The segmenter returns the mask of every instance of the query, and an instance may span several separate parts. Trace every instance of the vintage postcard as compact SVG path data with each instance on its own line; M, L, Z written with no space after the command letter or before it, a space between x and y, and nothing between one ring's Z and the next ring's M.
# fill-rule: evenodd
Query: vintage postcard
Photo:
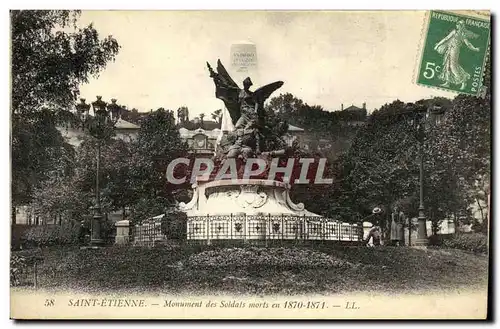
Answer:
M119 11L11 10L11 200L10 315L12 319L486 319L488 315L491 159L491 114L490 13L486 11Z

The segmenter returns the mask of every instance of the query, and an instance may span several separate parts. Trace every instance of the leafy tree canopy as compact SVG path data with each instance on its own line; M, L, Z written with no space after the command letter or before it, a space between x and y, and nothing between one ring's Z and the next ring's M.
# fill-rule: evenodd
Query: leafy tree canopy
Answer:
M108 62L114 59L120 49L116 40L110 36L100 40L98 32L90 25L83 27L76 26L80 11L52 10L17 10L11 12L12 60L12 112L25 112L38 111L44 106L57 109L66 109L72 106L79 93L79 85L88 82L89 77L98 75Z

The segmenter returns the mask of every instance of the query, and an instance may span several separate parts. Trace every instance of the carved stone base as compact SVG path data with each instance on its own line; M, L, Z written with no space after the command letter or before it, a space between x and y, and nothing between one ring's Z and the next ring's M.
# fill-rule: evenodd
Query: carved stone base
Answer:
M186 212L188 216L224 215L242 213L249 215L266 214L277 215L320 216L306 210L302 203L296 204L291 200L289 194L290 188L289 184L277 181L256 179L249 179L245 180L223 180L207 182L199 182L193 186L193 198L188 204L180 203L180 209Z

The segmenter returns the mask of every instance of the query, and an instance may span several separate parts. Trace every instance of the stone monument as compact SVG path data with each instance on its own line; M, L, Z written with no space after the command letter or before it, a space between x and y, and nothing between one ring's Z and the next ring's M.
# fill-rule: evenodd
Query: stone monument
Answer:
M188 204L180 203L180 210L185 211L188 217L187 236L188 240L201 240L210 243L215 240L319 240L362 241L362 225L343 223L337 220L326 218L306 210L302 203L295 204L290 197L290 183L273 178L245 178L240 176L227 179L211 180L199 179L193 185L193 198ZM287 131L287 124L268 117L264 108L264 103L272 93L283 85L283 81L277 81L251 91L252 81L250 77L244 79L242 88L233 80L219 59L216 72L207 62L208 69L215 85L215 96L225 103L225 113L229 114L226 125L231 127L219 142L215 159L216 165L231 160L237 160L240 164L252 159L260 159L270 166L272 156L288 156L293 152L280 137Z

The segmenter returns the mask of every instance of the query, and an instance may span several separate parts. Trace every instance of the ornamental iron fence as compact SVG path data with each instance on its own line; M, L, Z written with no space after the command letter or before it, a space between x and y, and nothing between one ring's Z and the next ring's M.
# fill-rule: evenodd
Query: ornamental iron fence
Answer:
M182 220L185 225L171 225L166 218L144 221L131 227L132 241L134 245L153 246L159 242L170 239L181 240L188 242L211 243L215 241L225 241L229 240L253 242L264 241L272 242L287 241L324 241L363 242L363 228L361 223L348 223L328 218L313 216L276 215L261 215L229 214L231 215L203 216L192 216ZM174 230L183 232L171 232Z
M314 216L272 215L225 215L223 216L198 216L188 217L187 222L187 240L304 240L345 241L359 242L363 240L363 229L361 224L353 224L327 218Z

